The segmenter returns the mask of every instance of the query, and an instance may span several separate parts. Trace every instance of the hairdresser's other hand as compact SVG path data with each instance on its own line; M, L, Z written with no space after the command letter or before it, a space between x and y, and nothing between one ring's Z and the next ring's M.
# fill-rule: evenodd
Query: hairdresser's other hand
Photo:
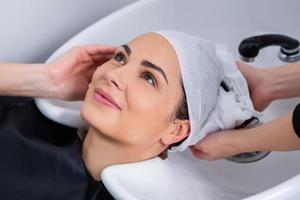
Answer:
M238 130L227 130L223 131L220 131L215 133L211 133L201 140L196 144L192 146L190 146L190 149L194 156L200 159L213 161L211 160L216 160L225 158L241 153L241 150L235 145L236 143L235 141L238 135L241 130L237 131Z
M55 95L58 99L75 101L76 100L83 100L84 98L93 74L97 67L101 65L110 59L113 55L116 49L117 48L113 47L102 45L86 45L82 46L74 47L63 55L50 63L46 64L47 71L50 78L56 89L56 93Z
M238 61L236 62L237 66L245 78L247 82L249 89L250 95L255 109L259 111L262 111L266 109L272 101L272 94L270 90L271 86L270 85L272 76L271 71L266 68L260 68L254 67L248 64Z

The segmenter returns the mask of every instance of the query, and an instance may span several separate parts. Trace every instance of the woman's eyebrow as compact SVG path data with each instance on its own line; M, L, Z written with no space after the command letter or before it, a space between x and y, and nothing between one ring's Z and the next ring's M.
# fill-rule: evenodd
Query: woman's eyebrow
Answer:
M167 84L168 84L168 80L166 75L162 68L161 68L158 66L154 64L149 61L145 60L142 60L141 65L142 65L149 68L157 70L164 78ZM120 46L123 47L128 56L130 56L131 52L131 51L130 47L126 44L124 44Z
M128 56L130 56L131 52L131 50L128 45L124 44L120 46L123 47Z
M145 65L143 66L147 67L157 70L164 78L167 84L168 84L168 80L166 75L162 68L161 68L154 64L149 61L145 60L142 60L141 65Z

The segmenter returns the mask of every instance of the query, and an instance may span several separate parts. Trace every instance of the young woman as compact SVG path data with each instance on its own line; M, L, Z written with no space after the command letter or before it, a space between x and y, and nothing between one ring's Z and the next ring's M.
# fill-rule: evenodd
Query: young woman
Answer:
M138 37L127 44L117 48L98 46L87 46L75 48L60 58L50 64L34 65L0 64L0 94L4 96L24 96L78 100L86 93L81 111L81 116L90 126L81 143L76 130L53 122L44 117L38 110L31 99L13 104L3 103L0 125L0 172L3 183L0 188L0 194L3 199L107 199L109 194L101 184L100 176L101 172L105 167L115 164L140 161L151 158L160 154L172 144L179 142L188 136L190 127L178 60L175 51L167 40L155 33L149 33Z

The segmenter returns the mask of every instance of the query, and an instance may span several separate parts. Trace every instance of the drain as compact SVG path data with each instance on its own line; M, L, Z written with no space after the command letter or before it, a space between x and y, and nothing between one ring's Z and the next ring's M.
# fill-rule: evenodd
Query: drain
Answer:
M258 161L262 159L267 156L270 152L271 151L257 151L253 152L246 152L239 154L226 158L227 160L238 163L249 163ZM261 124L258 118L254 117L251 118L247 120L240 126L237 128L253 128L260 125Z

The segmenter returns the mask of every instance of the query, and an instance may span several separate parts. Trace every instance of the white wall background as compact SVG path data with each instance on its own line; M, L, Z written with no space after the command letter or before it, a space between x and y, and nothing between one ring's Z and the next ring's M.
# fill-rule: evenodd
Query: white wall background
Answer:
M118 9L136 1L137 0L25 0L0 0L0 62L21 62L34 63L43 62L60 46L70 38L86 27L112 12Z

